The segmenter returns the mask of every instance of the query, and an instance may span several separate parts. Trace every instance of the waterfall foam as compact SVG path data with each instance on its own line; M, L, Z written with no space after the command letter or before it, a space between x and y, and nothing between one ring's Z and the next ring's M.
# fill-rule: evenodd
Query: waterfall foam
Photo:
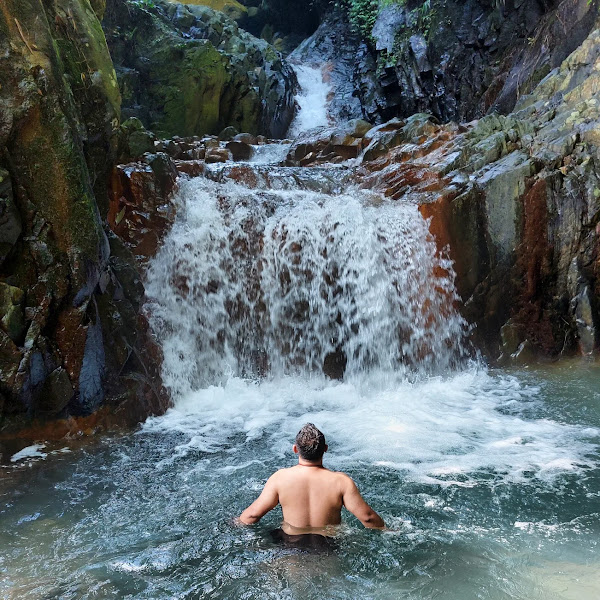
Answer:
M152 325L164 348L164 380L175 397L197 388L223 381L228 375L254 377L266 374L314 374L326 370L346 371L346 377L359 376L371 370L408 374L437 372L454 366L463 354L465 323L453 306L456 300L451 262L438 256L426 224L414 206L400 206L358 189L338 196L305 190L252 190L231 182L219 183L199 178L183 183L179 194L180 207L177 221L149 269L147 279L148 311Z
M319 127L328 126L330 122L327 108L328 104L328 97L332 91L330 85L324 80L322 67L296 64L292 67L296 73L300 88L300 92L296 98L299 108L298 112L288 131L288 137L295 137L302 133Z

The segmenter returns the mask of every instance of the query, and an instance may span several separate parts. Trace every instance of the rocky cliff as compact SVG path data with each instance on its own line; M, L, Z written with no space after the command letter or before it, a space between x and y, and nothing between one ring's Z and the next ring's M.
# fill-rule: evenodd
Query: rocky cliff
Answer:
M103 22L109 48L115 64L123 100L123 115L139 117L144 125L161 136L216 134L229 125L240 131L277 137L284 136L295 112L294 95L296 83L293 71L277 51L264 40L258 39L239 28L237 24L223 13L198 4L186 5L159 0L149 3L126 0L108 0Z
M395 118L370 130L359 120L297 139L288 156L288 163L307 166L328 162L336 162L360 155L359 181L366 187L378 189L388 197L418 204L423 215L431 220L431 228L442 250L449 253L455 264L457 289L463 300L462 309L473 330L474 341L487 357L502 362L520 362L575 353L594 354L600 346L600 29L593 29L584 42L528 94L520 98L513 112L506 116L492 114L467 124L441 124L431 115L418 113L406 119Z
M365 118L379 123L393 117L406 117L418 112L428 112L442 121L466 121L494 112L505 114L511 111L519 97L530 93L549 71L559 66L563 60L581 44L592 28L597 14L597 2L593 0L536 0L529 2L514 0L397 0L381 3L358 0L345 0L346 11L337 13L337 19L348 19L362 39L354 46L355 65L352 73Z
M116 237L105 233L100 212L107 208L107 182L114 155L114 135L119 124L120 93L100 23L101 1L90 5L89 0L21 1L3 1L0 16L0 400L0 417L3 430L21 427L32 420L89 415L103 405L110 423L129 423L166 408L167 402L157 371L159 356L138 313L143 292L133 257Z

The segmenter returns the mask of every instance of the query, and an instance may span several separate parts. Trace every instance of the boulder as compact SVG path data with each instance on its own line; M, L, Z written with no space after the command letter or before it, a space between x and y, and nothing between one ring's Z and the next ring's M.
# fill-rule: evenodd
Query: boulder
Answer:
M240 131L279 137L285 133L293 116L296 81L294 72L278 52L265 41L256 38L239 28L237 24L223 13L201 5L176 4L161 0L143 3L132 0L108 0L103 24L116 69L123 100L123 116L135 116L160 137L215 134L230 126Z
M122 123L120 128L121 134L121 142L119 150L119 160L122 162L127 162L140 157L145 153L154 151L155 147L156 136L151 132L146 130L141 121L135 117L131 117Z
M253 154L253 150L252 146L244 142L238 141L231 141L226 144L226 149L230 152L232 156L235 161L245 160L249 160Z
M236 135L232 140L236 142L240 142L251 145L257 145L259 142L258 137L248 133L241 133ZM264 139L263 142L264 144Z
M226 148L222 148L211 148L206 151L205 160L206 163L224 163L228 161L232 158L230 151Z
M235 127L231 126L227 126L219 133L218 138L221 141L231 141L234 137L238 135L238 131Z

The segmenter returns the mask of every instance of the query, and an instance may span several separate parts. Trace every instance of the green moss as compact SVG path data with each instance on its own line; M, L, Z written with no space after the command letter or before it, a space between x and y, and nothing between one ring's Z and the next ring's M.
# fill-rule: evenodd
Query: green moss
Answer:
M227 60L206 40L198 44L188 46L179 70L171 71L164 84L157 92L164 95L164 119L156 126L157 130L170 134L177 132L190 136L200 131L213 131L219 128L220 120L220 102L223 90L230 79ZM174 62L162 64L171 66Z
M62 0L57 7L57 19L54 34L59 58L74 93L86 94L96 87L95 94L101 97L103 101L107 101L114 114L118 116L120 112L121 98L114 68L106 43L105 35L96 14L88 9L83 2L74 2L70 0ZM100 119L107 115L98 115Z

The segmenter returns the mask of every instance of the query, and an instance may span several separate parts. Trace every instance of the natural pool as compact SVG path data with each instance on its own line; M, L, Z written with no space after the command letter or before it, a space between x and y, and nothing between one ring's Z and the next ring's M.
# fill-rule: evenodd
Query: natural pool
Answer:
M411 383L377 381L377 376L347 384L297 376L251 383L237 378L187 395L164 417L150 419L138 432L87 444L41 449L48 457L24 459L2 469L0 492L0 597L9 599L174 598L393 598L595 600L600 596L600 400L598 365L577 361L554 366L510 372L471 367L447 377L425 377ZM384 516L390 531L368 531L346 513L337 553L330 555L307 554L275 545L268 534L281 520L278 508L253 528L236 528L231 519L253 499L272 470L293 464L292 438L301 425L310 419L330 438L326 465L351 473L368 501Z

